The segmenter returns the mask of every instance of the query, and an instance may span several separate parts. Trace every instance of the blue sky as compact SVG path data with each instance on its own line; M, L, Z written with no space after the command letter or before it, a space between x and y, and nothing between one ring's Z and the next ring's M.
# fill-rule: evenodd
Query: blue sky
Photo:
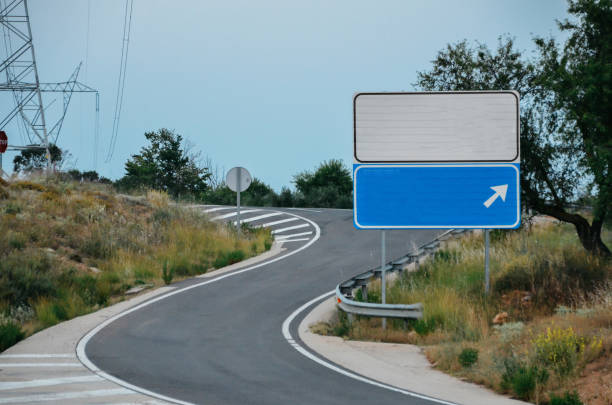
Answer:
M478 40L494 47L500 34L515 36L518 47L532 53L532 36L558 35L554 20L566 18L567 3L561 0L465 1L329 1L181 1L135 0L122 118L113 160L105 164L111 133L120 57L124 0L29 0L31 20L41 82L65 81L80 61L85 62L79 80L101 91L101 124L97 168L101 174L114 179L122 176L125 161L145 144L144 132L166 127L181 134L223 171L239 164L277 190L290 184L293 174L312 169L325 159L338 158L352 164L352 98L355 92L413 90L417 71L428 69L437 52L447 44L465 39ZM89 95L74 96L58 145L72 152L75 166L82 170L93 169L94 98ZM14 155L5 154L5 169ZM89 42L87 39L89 6Z

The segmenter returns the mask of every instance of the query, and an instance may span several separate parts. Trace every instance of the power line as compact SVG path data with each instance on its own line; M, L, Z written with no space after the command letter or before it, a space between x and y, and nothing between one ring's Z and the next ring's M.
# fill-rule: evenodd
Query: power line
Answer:
M126 0L126 5L125 9L123 33L122 51L120 65L115 109L111 139L109 149L106 160L108 163L112 158L114 153L119 127L120 118L123 101L124 90L126 77L126 70L129 47L129 40L130 36L133 6L133 0Z

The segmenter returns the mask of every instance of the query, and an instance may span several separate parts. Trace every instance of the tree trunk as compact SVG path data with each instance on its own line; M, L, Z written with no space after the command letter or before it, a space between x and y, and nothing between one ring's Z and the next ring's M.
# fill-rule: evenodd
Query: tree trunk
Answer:
M591 224L583 217L578 214L567 213L564 209L544 204L537 204L534 208L542 214L549 215L561 221L570 223L575 226L579 239L584 248L589 252L596 255L610 257L611 252L601 239L602 221L595 221Z

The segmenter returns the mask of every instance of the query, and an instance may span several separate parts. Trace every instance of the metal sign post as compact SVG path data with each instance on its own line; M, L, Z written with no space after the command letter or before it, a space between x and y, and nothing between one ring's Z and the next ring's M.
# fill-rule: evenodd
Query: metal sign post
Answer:
M226 179L226 185L233 191L237 192L237 223L236 221L238 235L240 235L241 230L240 207L240 196L241 192L246 190L251 185L252 179L250 174L246 168L240 167L234 167L227 172Z
M386 270L385 272L386 254L385 231L384 228L381 232L381 300L382 304L386 304ZM386 330L386 318L382 318L382 328Z
M488 295L490 290L490 280L489 259L489 238L490 240L489 234L490 230L485 228L484 232L485 240L485 295Z

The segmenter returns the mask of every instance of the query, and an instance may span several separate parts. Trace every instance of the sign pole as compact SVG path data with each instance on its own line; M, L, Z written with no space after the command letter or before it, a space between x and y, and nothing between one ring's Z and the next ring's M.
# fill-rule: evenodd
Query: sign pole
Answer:
M239 236L240 234L241 229L240 220L240 202L241 174L241 170L238 170L237 175L237 232Z
M381 289L382 293L381 294L381 298L382 304L386 304L386 274L385 267L386 257L385 259L386 253L385 232L384 228L381 232ZM386 318L382 318L382 328L386 330Z
M490 290L490 279L489 258L489 238L490 240L489 234L490 230L489 229L485 229L485 282L485 295L488 295Z

